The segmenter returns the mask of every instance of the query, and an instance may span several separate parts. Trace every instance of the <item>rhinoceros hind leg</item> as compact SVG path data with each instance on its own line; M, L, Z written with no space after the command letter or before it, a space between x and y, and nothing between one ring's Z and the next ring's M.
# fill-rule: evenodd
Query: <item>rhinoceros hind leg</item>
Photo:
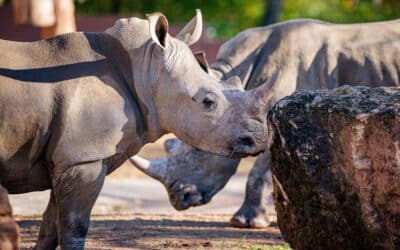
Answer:
M43 219L41 224L40 229L38 240L34 248L36 250L48 250L46 249L50 250L54 249L58 246L57 231L56 223L57 213L57 209L55 203L53 191L52 191L50 195L50 199L47 207L46 210L43 215Z
M77 250L80 249L84 249L85 240L89 226L91 210L102 188L106 174L106 167L99 161L72 166L65 170L59 178L55 178L54 188L53 188L57 209L57 220L58 242L62 250L71 249Z

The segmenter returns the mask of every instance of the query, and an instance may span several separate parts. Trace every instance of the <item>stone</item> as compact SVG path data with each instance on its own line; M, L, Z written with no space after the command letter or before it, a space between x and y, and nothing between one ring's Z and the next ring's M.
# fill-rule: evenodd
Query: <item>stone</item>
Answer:
M272 108L268 115L272 174L273 172L274 196L278 223L284 237L294 249L400 249L400 88L373 88L344 86L333 90L308 91L296 93L281 100Z

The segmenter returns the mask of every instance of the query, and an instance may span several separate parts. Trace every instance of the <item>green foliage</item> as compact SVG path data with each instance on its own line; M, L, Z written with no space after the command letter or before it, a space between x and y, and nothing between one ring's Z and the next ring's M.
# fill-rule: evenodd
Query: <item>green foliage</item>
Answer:
M75 0L77 14L92 15L103 15L116 14L124 16L134 16L145 17L145 13L150 13L158 11L164 13L172 25L180 25L185 23L193 17L195 8L201 8L208 32L211 37L223 38L227 38L231 37L242 30L260 25L263 16L270 0L220 0L216 1L206 0L187 0L183 1L169 0ZM375 21L400 18L400 0L282 0L283 4L282 12L280 16L280 21L298 18L314 18L337 23L345 23ZM12 0L0 0L0 4L9 4Z
M255 0L251 1L245 0L224 0L220 1L194 0L179 1L173 0L75 0L77 13L84 14L109 14L111 13L125 15L132 15L144 17L146 13L161 12L166 15L170 23L175 25L184 24L190 20L194 15L196 7L202 10L204 20L209 28L209 32L211 36L222 37L231 37L239 31L249 27L256 26L263 15L265 0Z
M165 14L171 24L176 25L184 24L193 17L195 8L201 8L210 37L227 38L231 37L243 29L259 26L265 13L268 0L220 0L216 1L204 0L188 0L184 1L168 0L75 0L77 13L82 14L91 14L95 15L112 13L127 16L133 15L143 17L148 13L159 11ZM282 0L284 4L280 17L280 21L297 18L314 18L337 23L344 23L373 21L400 18L400 0Z
M346 23L361 22L385 20L391 19L400 18L400 1L392 0L333 0L285 0L282 14L281 15L281 20L287 20L297 18L314 18L337 23Z

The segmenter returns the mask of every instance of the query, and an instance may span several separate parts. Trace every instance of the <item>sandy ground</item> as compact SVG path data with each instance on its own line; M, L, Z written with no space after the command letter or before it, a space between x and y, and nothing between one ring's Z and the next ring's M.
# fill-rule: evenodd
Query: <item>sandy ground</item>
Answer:
M160 183L144 175L133 167L130 163L126 163L107 178L101 193L93 209L90 228L86 246L87 249L271 249L271 246L285 244L275 223L267 229L259 230L236 229L230 226L228 222L233 213L237 211L243 200L247 173L254 160L250 158L242 161L237 173L220 193L218 193L208 205L193 208L180 212L176 211L169 203L167 193ZM11 195L10 199L22 234L22 249L29 249L34 245L38 232L42 213L46 208L49 195L49 191L16 195ZM165 155L162 143L168 135L155 143L146 146L139 154L149 158L156 158ZM271 201L269 200L268 215L272 220L276 221L275 212Z

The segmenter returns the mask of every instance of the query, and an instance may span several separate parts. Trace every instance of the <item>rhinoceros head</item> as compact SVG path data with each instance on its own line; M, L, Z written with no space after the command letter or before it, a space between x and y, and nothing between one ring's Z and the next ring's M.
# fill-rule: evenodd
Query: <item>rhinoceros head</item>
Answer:
M165 141L164 146L168 153L168 156L157 160L147 160L138 156L131 157L130 159L133 164L145 173L162 182L167 190L171 204L178 210L183 210L193 206L203 205L209 202L213 196L225 186L231 176L235 173L239 160L215 155L199 150L184 143L177 139L169 139Z
M149 160L136 156L130 158L131 162L140 170L163 183L168 192L171 204L178 210L186 209L191 206L196 206L205 204L209 202L213 196L221 190L236 171L239 160L216 155L200 150L176 139L169 139L163 144L169 156L156 160ZM272 80L276 80L277 75L275 75ZM264 139L267 140L267 134ZM260 92L260 89L255 90Z
M158 75L161 82L155 86L155 101L161 126L165 131L172 132L183 141L206 151L229 157L240 157L251 154L255 154L266 148L266 108L270 99L269 91L275 83L276 76L270 82L251 91L244 91L240 83L240 78L232 77L223 82L203 70L188 46L198 40L202 29L200 11L196 16L174 39L167 34L167 20L161 15L149 16L152 38L155 42L162 61Z
M225 156L234 157L239 157L256 154L266 148L266 109L271 98L269 90L274 86L276 78L254 90L244 91L239 78L235 76L223 81L205 71L196 59L189 47L200 38L202 29L202 20L200 10L196 15L182 30L175 38L168 34L168 21L160 12L148 16L149 34L144 46L140 47L142 56L133 60L137 64L144 64L140 71L133 73L135 79L140 78L141 83L134 86L138 92L138 98L142 98L148 109L151 116L156 117L149 122L153 127L156 122L162 133L171 132L186 143L206 151ZM108 33L124 30L129 23L143 23L143 20L131 19L118 22ZM137 35L135 39L144 41L146 36ZM122 32L120 37L124 38L128 32ZM131 46L132 50L137 50L138 46Z

